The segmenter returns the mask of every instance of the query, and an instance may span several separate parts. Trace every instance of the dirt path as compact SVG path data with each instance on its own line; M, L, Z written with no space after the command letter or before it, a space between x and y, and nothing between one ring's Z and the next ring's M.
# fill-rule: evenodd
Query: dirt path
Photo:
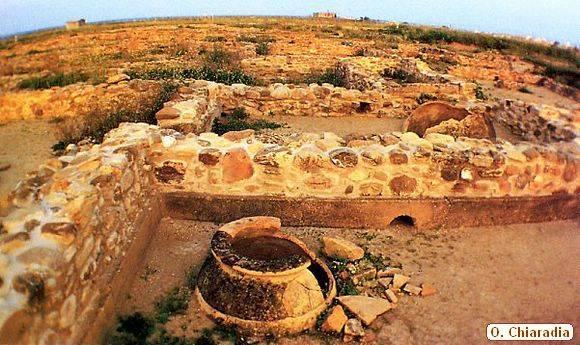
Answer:
M438 290L437 295L426 298L405 296L400 299L398 306L377 320L368 332L373 332L377 344L475 344L486 343L485 331L487 323L498 322L578 323L580 304L576 293L580 279L580 270L575 263L580 262L580 236L578 232L580 220L547 223L447 230L419 233L403 226L380 230L325 229L319 228L285 228L284 230L300 238L314 251L318 250L320 237L327 234L347 238L366 248L374 254L382 254L402 263L405 271L412 274L414 283L431 282ZM174 286L183 284L185 272L191 268L198 270L207 253L210 239L218 224L168 219L162 220L131 291L122 310L126 313L137 311L151 311L156 299ZM166 326L178 336L198 337L205 328L211 328L214 324L201 313L196 303L192 301L187 315L174 317ZM279 344L323 344L340 340L317 335L303 334L295 337L278 339Z
M4 195L11 191L27 172L37 169L38 165L53 156L51 147L56 143L56 125L48 123L47 121L32 121L28 120L9 123L0 126L0 164L7 163L12 166L7 170L0 172L0 196Z

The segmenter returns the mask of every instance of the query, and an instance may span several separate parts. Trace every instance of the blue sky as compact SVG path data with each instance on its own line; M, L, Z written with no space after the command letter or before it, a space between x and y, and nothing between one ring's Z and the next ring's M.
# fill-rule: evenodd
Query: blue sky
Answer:
M312 12L328 10L336 12L343 16L357 17L364 16L378 19L437 25L447 25L452 27L472 30L534 36L580 45L580 0L382 0L363 1L349 0L340 1L250 0L231 1L215 0L210 1L146 0L135 1L119 0L94 0L90 1L50 0L0 0L0 36L25 31L61 25L68 20L85 17L88 21L160 16L235 15L308 15Z

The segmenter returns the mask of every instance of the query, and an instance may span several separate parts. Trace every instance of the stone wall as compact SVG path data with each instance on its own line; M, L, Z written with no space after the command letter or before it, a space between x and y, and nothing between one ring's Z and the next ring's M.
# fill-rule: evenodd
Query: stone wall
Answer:
M163 108L156 114L159 126L174 129L181 132L188 133L192 132L197 133L205 132L211 130L213 120L221 114L222 110L221 104L218 101L218 84L201 81L191 83L191 87L184 86L179 88L177 93L170 101L165 103Z
M134 124L119 128L104 144L93 146L90 150L48 161L35 173L19 184L2 211L4 217L0 218L0 343L23 344L45 343L52 344L96 343L96 339L89 338L93 326L112 320L111 308L106 306L107 298L122 293L123 282L117 282L123 262L129 260L128 254L138 233L148 221L153 223L158 206L150 188L151 180L146 170L149 143L160 140L160 131L145 124Z
M505 100L491 108L491 114L497 120L505 125L515 134L528 141L550 143L548 142L569 141L574 140L579 134L580 123L576 122L580 114L577 110L569 110L553 107L546 105L528 104L521 101L513 100Z
M161 84L154 81L134 80L111 84L88 85L84 84L75 84L60 88L54 88L43 90L23 91L0 93L0 124L19 120L64 118L78 116L96 112L104 114L111 114L123 110L135 110L152 107L162 89Z
M51 160L19 185L2 211L0 238L0 343L68 343L97 342L99 332L111 321L115 299L124 291L119 281L130 282L133 272L123 275L123 264L134 266L137 238L148 238L147 233L155 223L155 211L161 208L155 203L158 196L177 191L204 195L308 197L320 199L347 199L373 198L381 200L459 197L476 200L483 198L579 194L579 155L558 144L543 145L524 143L516 145L479 139L455 138L431 133L423 139L412 133L388 133L375 140L354 140L347 142L332 133L310 134L286 138L282 144L269 144L266 136L256 136L252 131L230 132L220 137L212 133L186 134L145 124L123 124L110 132L103 143L83 151Z
M252 86L237 84L231 86L204 81L196 81L179 89L179 95L157 114L161 126L167 128L183 129L188 123L193 130L185 131L198 133L209 130L212 121L221 111L229 112L241 106L250 116L259 117L274 115L305 116L338 117L345 116L360 116L394 118L406 118L411 110L418 106L417 97L421 92L428 93L442 100L468 101L474 98L475 85L470 83L460 84L407 84L392 90L380 90L376 89L362 91L333 86L329 84L302 86L275 84L268 87Z
M250 131L226 133L222 138L210 132L198 136L192 134L165 141L168 147L153 146L153 162L157 182L169 189L176 189L201 193L239 195L267 195L291 197L372 197L391 198L396 197L439 198L445 196L456 196L482 198L505 196L536 196L557 193L575 193L580 185L577 177L580 161L575 153L563 153L560 148L523 142L515 146L507 142L496 143L483 139L455 138L445 135L429 133L424 140L413 133L392 133L383 135L380 140L354 140L347 143L341 138L331 133L318 134L306 133L297 138L287 138L283 145L265 143L259 140Z

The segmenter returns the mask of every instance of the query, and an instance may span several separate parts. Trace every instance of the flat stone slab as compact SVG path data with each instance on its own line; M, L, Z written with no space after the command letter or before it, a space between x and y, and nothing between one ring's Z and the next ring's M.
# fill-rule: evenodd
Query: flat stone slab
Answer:
M340 303L351 312L367 326L371 324L378 316L386 312L392 308L391 303L385 299L362 296L342 296L336 298Z

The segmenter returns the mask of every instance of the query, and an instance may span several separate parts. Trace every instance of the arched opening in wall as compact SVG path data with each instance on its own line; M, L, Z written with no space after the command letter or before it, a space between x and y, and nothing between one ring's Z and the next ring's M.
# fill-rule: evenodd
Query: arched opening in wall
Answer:
M400 215L395 218L390 222L390 226L406 227L411 228L415 227L415 220L411 217L407 215Z
M357 110L358 113L367 113L371 111L372 110L371 103L367 102L360 102L358 107Z

